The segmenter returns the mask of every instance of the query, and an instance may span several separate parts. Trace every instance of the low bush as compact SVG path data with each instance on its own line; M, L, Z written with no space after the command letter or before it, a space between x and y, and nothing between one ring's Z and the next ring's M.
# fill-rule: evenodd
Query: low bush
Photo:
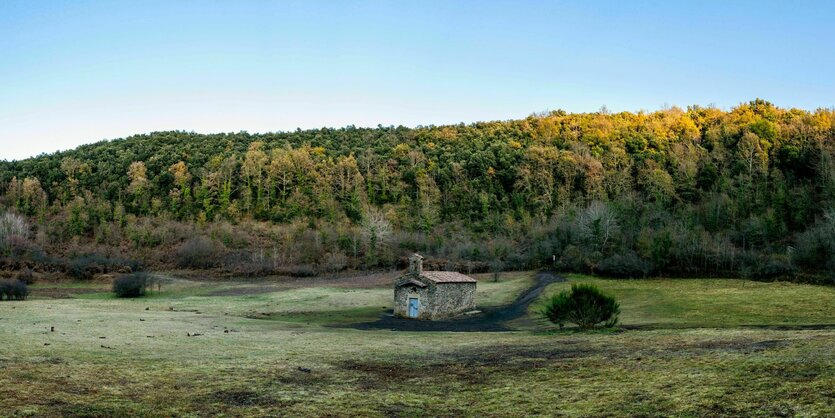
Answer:
M132 273L142 270L142 264L136 261L118 258L112 258L98 254L88 254L71 259L67 265L66 270L67 274L77 279L88 280L97 274L116 273Z
M218 241L228 248L233 249L245 249L250 247L251 237L244 231L239 228L234 226L227 222L221 222L217 223L214 223L208 228L210 237Z
M319 271L315 265L311 264L278 264L270 257L265 257L262 252L235 251L227 254L223 257L223 270L235 276L250 277L261 277L273 275L279 275L295 277L313 277L318 275Z
M601 275L616 278L645 278L651 271L651 264L644 260L634 253L629 252L625 254L616 254L606 258L599 262L596 267L595 273Z
M283 266L279 267L276 272L281 275L296 277L313 277L318 275L318 272L314 266L309 264L302 264L298 265Z
M177 251L177 265L183 268L210 268L219 266L220 250L214 241L205 237L194 237L182 243Z
M18 280L0 280L0 300L25 300L29 293L28 287L26 283Z
M276 274L275 264L272 259L263 256L262 252L237 251L227 253L223 257L222 266L223 270L235 276L250 277L262 277Z
M600 324L607 329L616 325L620 311L619 305L614 298L603 294L595 286L586 284L574 284L570 291L564 291L549 298L540 312L549 321L558 325L562 328L566 323L573 323L583 330L593 328Z
M67 274L74 278L84 280L88 280L92 278L94 274L101 272L99 264L96 263L96 257L82 256L71 259L67 265Z
M564 270L576 272L589 273L593 264L593 254L575 245L568 245L564 250L562 254L558 259L555 267L559 270Z
M326 255L321 265L325 271L330 272L338 272L346 269L348 265L348 257L344 254L340 252L334 252L326 254Z
M756 280L767 281L771 281L779 279L792 279L797 273L796 269L787 262L779 259L770 259L762 262L755 266L752 270L751 277Z
M424 259L423 266L424 270L456 271L466 274L471 274L488 273L493 271L493 262L466 260L459 260L433 256ZM405 268L409 265L408 256L402 256L395 260L395 266L398 268Z
M41 249L37 249L31 252L31 262L38 267L38 271L49 272L66 272L67 268L67 264L66 260L60 257L50 255Z
M16 236L9 236L5 238L5 242L3 246L5 249L5 253L6 253L14 257L22 257L28 253L33 250L33 246L26 237L20 236L14 235Z
M34 283L33 269L25 267L18 272L16 276L17 280L23 282L28 285Z
M145 295L146 288L150 282L148 274L143 273L133 273L131 274L123 275L117 278L113 282L112 289L116 296L122 298L129 298L140 297Z

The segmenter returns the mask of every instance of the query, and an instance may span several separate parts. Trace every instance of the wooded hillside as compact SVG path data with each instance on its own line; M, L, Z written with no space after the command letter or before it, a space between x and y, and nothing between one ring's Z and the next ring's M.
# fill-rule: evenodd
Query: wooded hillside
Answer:
M655 112L569 114L560 110L519 120L414 128L396 127L324 129L254 135L246 133L205 135L185 132L160 132L83 146L71 151L0 164L2 203L29 218L33 228L28 245L68 257L97 252L128 255L150 263L177 264L170 250L203 245L218 255L216 268L255 260L270 273L285 265L306 266L315 271L392 266L400 255L416 249L459 269L524 268L551 265L554 254L559 268L621 276L674 275L738 275L764 278L805 276L826 277L835 265L835 111L783 109L759 99L727 111L707 107L673 108Z

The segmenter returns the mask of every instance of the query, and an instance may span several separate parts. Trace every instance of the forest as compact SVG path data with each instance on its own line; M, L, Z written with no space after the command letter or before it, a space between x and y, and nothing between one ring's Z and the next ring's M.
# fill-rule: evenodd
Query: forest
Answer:
M71 273L86 270L161 268L213 269L235 275L313 275L344 270L394 268L413 250L426 254L436 268L475 272L544 268L617 277L684 276L736 277L833 283L835 268L835 109L786 109L758 99L727 110L710 107L667 108L652 112L591 113L543 112L523 119L440 126L320 129L258 134L244 132L207 135L181 131L157 132L97 143L19 161L0 161L0 204L8 216L25 219L23 230L0 226L0 253L4 269Z

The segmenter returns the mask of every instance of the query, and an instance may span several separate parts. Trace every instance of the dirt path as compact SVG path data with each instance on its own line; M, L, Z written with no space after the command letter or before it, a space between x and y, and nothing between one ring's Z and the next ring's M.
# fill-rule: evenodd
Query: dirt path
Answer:
M519 295L512 303L500 307L484 309L482 313L452 320L432 321L413 320L394 317L391 313L383 315L379 320L372 322L346 325L349 327L359 329L386 329L402 331L441 331L464 332L484 332L507 331L514 330L505 323L523 316L532 302L536 300L547 286L552 283L566 281L566 279L552 272L542 271L535 276L535 283Z

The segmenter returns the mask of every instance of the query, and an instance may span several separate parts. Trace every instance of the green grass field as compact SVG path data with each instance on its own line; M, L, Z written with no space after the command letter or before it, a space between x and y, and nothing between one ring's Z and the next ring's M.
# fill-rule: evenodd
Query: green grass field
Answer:
M556 331L540 321L529 321L520 331L488 333L365 331L333 326L373 320L392 306L390 288L303 287L267 292L246 289L258 284L177 281L143 299L122 300L111 297L105 285L42 285L27 302L0 302L0 416L556 416L835 416L835 288L732 280L605 280L572 275L571 280L592 282L621 301L623 330L594 332ZM480 277L478 299L480 306L496 306L510 302L531 283L532 273L507 273L495 284L488 276ZM46 288L65 287L71 298L51 299ZM569 282L550 285L548 294L569 287Z

